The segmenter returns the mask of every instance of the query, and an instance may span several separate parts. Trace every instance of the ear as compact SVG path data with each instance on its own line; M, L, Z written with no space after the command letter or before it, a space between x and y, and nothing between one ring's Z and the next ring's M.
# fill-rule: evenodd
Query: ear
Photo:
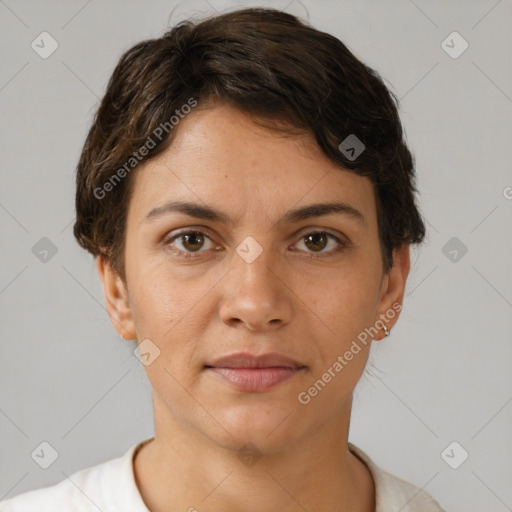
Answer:
M378 306L378 317L375 322L376 326L384 324L389 331L394 326L398 319L402 306L406 283L410 268L410 260L409 245L405 243L402 247L393 251L393 265L387 274L383 278L381 290L381 295ZM381 327L382 335L378 338L374 338L379 340L385 337L384 331Z
M126 286L119 275L103 257L99 256L97 259L97 270L103 285L106 308L113 326L120 336L127 340L136 339L136 334Z

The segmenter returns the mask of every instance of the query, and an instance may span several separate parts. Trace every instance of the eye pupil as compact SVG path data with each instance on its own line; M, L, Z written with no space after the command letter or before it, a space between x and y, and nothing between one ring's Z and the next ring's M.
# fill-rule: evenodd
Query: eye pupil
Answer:
M305 242L308 247L309 248L313 250L319 249L320 250L324 249L327 244L327 237L325 234L321 233L313 233L305 237ZM309 242L312 242L313 247L311 246ZM317 248L319 244L321 247Z
M204 243L204 236L200 233L195 232L191 233L182 235L183 241L183 246L187 248L187 250L191 250L192 252L196 251L200 249Z

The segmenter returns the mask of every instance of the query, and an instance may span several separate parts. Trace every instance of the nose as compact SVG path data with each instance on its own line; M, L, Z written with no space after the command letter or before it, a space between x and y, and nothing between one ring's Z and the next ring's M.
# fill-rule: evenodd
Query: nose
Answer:
M234 327L243 326L250 331L265 331L276 330L290 322L293 310L293 293L291 284L279 269L283 267L276 264L277 256L272 254L270 248L265 248L261 254L253 261L249 263L235 253L231 263L232 267L226 276L221 282L222 290L222 296L219 308L219 316L224 323Z

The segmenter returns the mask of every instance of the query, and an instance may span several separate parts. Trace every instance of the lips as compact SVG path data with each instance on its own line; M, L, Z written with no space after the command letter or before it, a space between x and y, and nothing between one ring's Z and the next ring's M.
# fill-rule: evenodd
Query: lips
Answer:
M289 379L302 371L305 367L292 359L279 354L271 353L258 356L254 356L246 353L241 353L218 359L210 365L205 365L205 370L214 376L229 383L239 390L247 392L260 392L268 390Z
M271 353L258 356L254 356L244 353L240 353L218 359L210 367L225 368L243 368L254 369L282 367L285 368L298 368L302 366L290 358L279 354Z

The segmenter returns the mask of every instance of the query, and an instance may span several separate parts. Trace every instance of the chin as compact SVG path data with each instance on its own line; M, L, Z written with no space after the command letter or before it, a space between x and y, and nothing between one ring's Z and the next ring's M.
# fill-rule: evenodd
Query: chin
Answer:
M252 445L262 453L276 453L291 447L299 441L307 429L298 419L297 407L291 404L287 407L282 404L263 403L259 404L254 402L249 404L234 404L222 411L212 412L214 416L225 429L217 430L221 435L215 442L226 448L237 452L248 445Z

